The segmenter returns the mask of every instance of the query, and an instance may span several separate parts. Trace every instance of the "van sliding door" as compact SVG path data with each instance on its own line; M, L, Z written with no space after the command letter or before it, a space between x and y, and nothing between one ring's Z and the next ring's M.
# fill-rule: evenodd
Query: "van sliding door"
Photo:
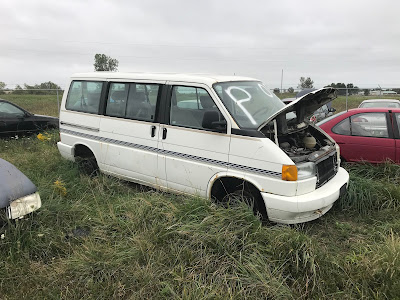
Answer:
M157 119L156 114L162 87L161 82L111 82L106 103L105 115L101 119L100 130L102 137L102 162L106 172L136 182L154 186L165 187L165 169L164 165L159 166L158 159L158 148L160 129L160 124Z

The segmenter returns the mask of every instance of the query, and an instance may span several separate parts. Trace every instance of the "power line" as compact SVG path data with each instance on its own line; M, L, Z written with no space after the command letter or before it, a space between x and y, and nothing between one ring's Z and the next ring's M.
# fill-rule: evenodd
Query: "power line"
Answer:
M148 56L126 55L118 55L119 58L123 57L124 58L150 59L155 60L166 60L199 61L210 60L210 57L188 57L156 56ZM7 50L22 52L37 53L52 53L63 56L63 55L68 54L78 55L85 56L92 55L97 51L83 53L81 52L73 52L69 51L63 52L58 52L50 50L43 50L23 49L17 48L19 49L8 48ZM281 63L288 63L293 62L287 59L283 60L254 59L254 57L250 60L246 58L241 59L214 57L215 62L228 61L245 62L249 63L254 62ZM362 62L368 59L363 60L359 59L344 59L339 57L336 59L327 59L301 60L302 63L336 63L337 61L344 62ZM384 60L379 60L380 63L393 63L392 59L386 59ZM392 69L397 67L393 64L392 64Z
M17 37L12 39L23 40L33 40L42 41L47 40L53 42L72 43L91 44L112 45L135 46L158 47L171 47L194 48L221 48L248 49L271 50L282 50L305 49L317 49L348 50L386 50L386 48L374 47L323 47L319 46L305 47L298 46L294 47L293 46L283 47L256 47L242 46L237 44L231 45L215 45L193 44L190 45L186 44L171 44L165 43L161 44L137 43L106 42L102 41L90 41L68 40L63 40L51 38L41 38L21 37ZM396 49L391 46L390 50ZM396 48L400 49L400 46Z

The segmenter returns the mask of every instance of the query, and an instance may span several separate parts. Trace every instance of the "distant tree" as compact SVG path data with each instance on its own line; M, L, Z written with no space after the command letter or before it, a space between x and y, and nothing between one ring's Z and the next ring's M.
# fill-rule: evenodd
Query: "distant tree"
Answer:
M29 85L25 83L23 88L19 85L17 85L13 92L13 94L33 94L37 95L52 94L56 94L57 90L61 91L61 87L54 83L50 81L49 82L45 82L40 84L30 85Z
M369 96L370 94L370 90L368 89L364 89L364 94L365 96Z
M288 93L294 93L294 91L293 87L289 87L288 89Z
M118 71L118 69L117 68L119 63L117 59L114 59L104 54L95 54L94 61L95 59L94 67L95 71Z
M399 88L395 88L392 90L398 94L400 94L400 89Z
M314 87L313 85L314 81L309 77L305 78L306 77L300 77L300 82L298 86L298 88L304 89L308 88L312 88Z
M5 83L0 81L0 94L3 94L4 93L4 89L6 86L6 84Z
M358 87L353 85L354 84L350 83L345 87L347 87L349 95L353 95L358 93L359 89Z
M338 95L346 95L346 85L343 83L332 83L328 86L331 87L332 87L338 90Z
M57 90L57 89L61 90L61 87L54 83L50 81L42 83L39 86L40 89L46 89Z
M17 84L13 92L11 93L14 94L22 94L26 93L21 86Z
M274 88L273 92L276 94L279 94L280 93L280 89L278 88Z

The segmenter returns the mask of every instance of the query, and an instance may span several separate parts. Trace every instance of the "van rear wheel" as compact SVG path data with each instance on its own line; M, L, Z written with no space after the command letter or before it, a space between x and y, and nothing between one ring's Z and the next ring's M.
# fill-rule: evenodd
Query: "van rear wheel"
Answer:
M85 175L94 176L98 175L99 169L96 159L92 151L87 147L83 145L76 145L75 150L75 161L77 162L79 171Z
M98 168L97 162L94 156L90 157L76 157L76 163L77 161L79 171L84 174L90 176L97 176L99 171L99 166Z

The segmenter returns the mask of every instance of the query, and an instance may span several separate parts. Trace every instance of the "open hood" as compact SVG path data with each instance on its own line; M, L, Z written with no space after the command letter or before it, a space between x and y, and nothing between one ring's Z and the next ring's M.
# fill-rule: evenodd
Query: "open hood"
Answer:
M325 104L329 103L337 97L336 89L329 87L316 90L311 92L303 96L292 102L278 111L261 124L257 130L260 131L269 123L276 118L278 125L278 129L281 133L285 133L285 130L287 130L286 118L286 114L291 112L295 112L297 121L296 125L308 120L311 115L318 109Z

